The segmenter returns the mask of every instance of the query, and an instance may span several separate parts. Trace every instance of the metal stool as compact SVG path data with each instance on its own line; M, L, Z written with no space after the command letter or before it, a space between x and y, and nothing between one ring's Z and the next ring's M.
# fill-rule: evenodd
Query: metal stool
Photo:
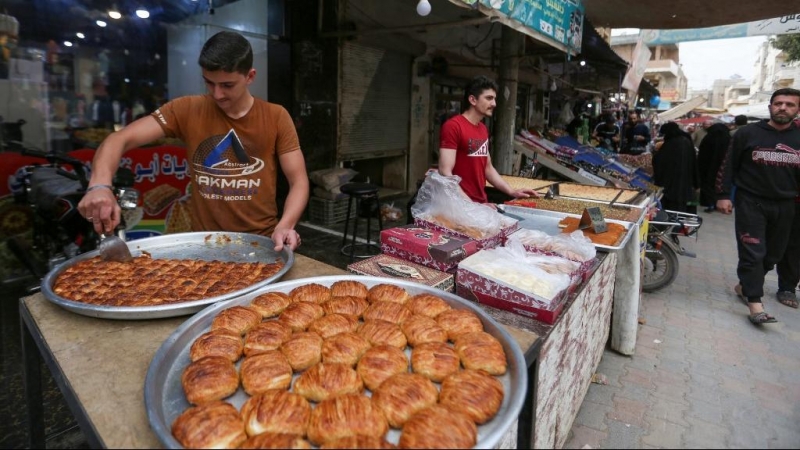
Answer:
M377 242L372 243L371 238L371 230L372 202L374 202L379 224L379 233L382 229L382 220L380 215L379 206L378 186L368 183L348 183L340 187L340 191L349 196L347 214L341 249L341 254L349 255L352 262L356 257L363 258L374 256L380 253L380 248ZM366 243L356 243L356 240L359 217L362 211L362 205L367 206L367 212L366 216L367 224ZM356 201L356 205L353 229L351 243L347 244L350 216L352 209L352 205L354 198ZM356 247L364 249L364 253L356 254ZM370 249L377 250L373 253L368 252Z

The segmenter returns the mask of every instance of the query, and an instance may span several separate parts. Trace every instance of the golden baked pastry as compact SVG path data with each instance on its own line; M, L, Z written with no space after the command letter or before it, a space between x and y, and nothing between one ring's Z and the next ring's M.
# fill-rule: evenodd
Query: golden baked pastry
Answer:
M345 332L325 340L322 345L322 361L326 363L337 363L355 366L358 361L361 357L371 346L368 341L356 333L352 332Z
M334 397L345 394L360 394L363 390L363 384L359 376L354 369L349 366L344 364L324 363L319 363L308 369L298 377L293 386L293 391L312 401L319 402Z
M281 347L281 351L286 357L294 371L302 371L320 362L321 358L321 351L323 340L317 333L309 332L299 332L293 334Z
M294 332L305 331L311 323L324 316L324 311L320 305L308 302L298 302L290 304L281 314L278 320L282 323L290 327Z
M292 302L307 302L319 304L328 300L331 298L331 289L316 283L310 283L298 287L292 290L289 294L291 298Z
M160 184L160 185L145 192L143 196L143 204L145 212L149 215L153 216L159 214L162 210L168 206L174 201L181 197L181 190L169 184Z
M365 321L380 320L396 324L400 324L413 314L403 304L386 301L380 301L371 304L363 313L363 318Z
M448 341L447 333L444 329L440 327L434 319L423 315L414 315L402 323L401 328L407 339L409 345L414 346L425 343L432 342L439 342L444 343Z
M596 235L592 227L581 230L585 236L591 240L595 244L614 246L623 238L627 231L624 226L616 223L607 222L607 231ZM563 226L561 233L571 233L579 229L580 218L570 217L564 217L559 223L559 227Z
M370 348L363 354L357 365L357 372L366 387L372 391L376 390L385 380L396 374L408 372L408 359L403 351L395 347L387 345L381 345Z
M366 299L368 295L368 288L361 282L353 280L343 280L335 282L331 286L331 296L336 297L351 296Z
M190 349L190 361L196 361L207 356L220 356L224 357L232 362L236 362L241 356L243 351L243 345L241 336L237 333L224 329L217 329L203 334L194 341Z
M504 389L502 383L494 377L482 371L464 370L453 374L444 379L442 383L440 397L440 405L452 410L462 412L469 416L471 420L479 425L485 423L495 416L499 410L504 397Z
M389 428L386 419L382 413L367 396L350 394L338 396L321 402L312 411L308 429L308 437L311 442L318 445L331 441L353 436L383 437Z
M244 424L236 408L228 403L220 401L216 401L205 405L190 407L176 418L171 427L172 434L184 448L206 448L235 449L247 439Z
M254 436L263 433L286 433L304 437L306 434L311 412L311 406L303 396L280 389L273 389L251 397L242 405L241 414L248 436Z
M262 316L262 318L269 318L277 316L282 312L292 303L291 299L287 294L280 292L269 292L258 296L253 299L249 307L259 312Z
M369 305L369 303L364 299L358 297L348 296L343 296L341 297L335 297L321 305L326 314L334 314L334 313L350 315L360 318Z
M439 405L434 405L414 415L408 420L403 428L399 441L399 447L410 449L457 448L472 448L477 442L477 427L467 415L458 411L453 411Z
M260 313L251 308L240 306L235 306L222 310L213 320L211 326L211 330L222 329L227 329L240 335L244 335L253 327L261 322L262 318Z
M369 289L367 298L370 304L381 301L387 301L402 304L407 303L410 297L404 288L390 284L378 284Z
M352 332L356 331L359 325L357 317L340 314L329 314L318 319L311 324L307 330L318 333L324 340L344 332Z
M480 331L484 330L483 325L479 317L471 311L467 310L456 310L452 310L443 312L436 317L437 323L447 332L449 340L454 341L457 336L464 333Z
M239 385L239 376L233 363L228 358L217 356L209 356L195 361L188 365L182 374L181 381L187 400L193 404L198 405L223 399L235 393Z
M382 410L390 426L394 428L401 428L409 418L417 412L436 404L439 394L435 385L428 379L418 374L410 373L400 373L389 378L380 385L372 394L372 400L375 405Z
M363 324L358 331L358 334L365 338L372 346L387 344L403 350L406 347L407 341L405 336L398 325L380 320L372 320Z
M460 358L462 363L466 369L484 370L492 375L501 375L505 374L507 367L507 361L505 353L501 343L491 335L485 332L475 332L458 335L454 347Z
M410 299L406 306L413 314L419 314L434 318L441 313L453 309L446 301L439 297L429 294L419 294Z
M319 448L323 449L394 449L398 447L382 438L376 437L355 435L338 439L332 441L328 441Z
M418 373L435 382L439 382L451 374L457 372L461 366L457 352L451 347L445 343L434 342L432 343L424 343L413 348L411 355L411 364L413 372Z
M138 256L128 263L104 261L99 256L78 263L64 270L55 281L53 288L55 294L68 300L97 305L134 307L159 305L210 298L245 288L270 277L280 271L284 264L281 260L271 264L169 259L153 259L149 256Z
M242 383L244 390L250 395L254 395L259 394L271 389L288 389L291 384L293 371L286 357L279 350L271 350L253 356L249 356L244 359L240 367Z
M284 324L275 320L271 320L258 324L246 333L244 341L244 352L245 356L251 356L266 351L279 349L284 342L291 336L292 330Z
M311 444L300 436L282 433L262 433L248 439L238 447L241 449L312 449Z

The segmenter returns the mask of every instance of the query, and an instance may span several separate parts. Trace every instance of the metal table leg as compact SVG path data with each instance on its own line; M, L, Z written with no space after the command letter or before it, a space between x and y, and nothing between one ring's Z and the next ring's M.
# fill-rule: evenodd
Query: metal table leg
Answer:
M41 370L42 360L35 342L25 321L21 319L21 338L23 357L24 385L28 414L28 426L29 448L45 448L45 431L43 405Z
M528 386L525 400L518 419L517 440L517 449L529 449L533 448L533 439L535 435L537 389L539 368L538 355L541 344L541 339L526 353L526 361L528 361Z

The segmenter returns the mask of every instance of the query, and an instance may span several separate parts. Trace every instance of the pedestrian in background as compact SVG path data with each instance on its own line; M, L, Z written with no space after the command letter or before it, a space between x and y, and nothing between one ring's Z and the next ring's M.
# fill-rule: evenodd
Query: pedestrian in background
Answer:
M800 90L785 88L774 91L771 97L769 107L770 119L745 126L737 130L723 165L718 192L717 209L726 214L732 213L734 205L730 201L731 186L736 185L735 206L735 229L739 259L737 269L739 283L733 288L738 296L746 300L749 310L749 320L754 324L775 323L777 319L765 312L762 301L765 275L781 260L789 242L795 211L795 200L800 182L800 129L792 122L800 109Z
M800 194L795 200L795 213L789 240L782 259L778 263L776 267L778 276L778 291L776 295L778 301L787 306L794 308L798 308L798 301L796 295L796 289L800 283Z
M664 209L696 214L695 192L698 186L696 156L690 135L682 130L676 122L668 122L661 127L661 133L665 139L660 148L653 156L654 184L663 187L663 196L660 203Z
M737 115L736 117L735 115L733 126L730 130L730 136L733 136L739 128L748 124L748 121L747 116L743 115Z
M700 144L697 160L700 185L700 204L705 207L704 211L711 214L716 208L716 189L715 189L717 174L727 152L730 143L731 137L729 130L724 124L718 123L708 128L706 136Z

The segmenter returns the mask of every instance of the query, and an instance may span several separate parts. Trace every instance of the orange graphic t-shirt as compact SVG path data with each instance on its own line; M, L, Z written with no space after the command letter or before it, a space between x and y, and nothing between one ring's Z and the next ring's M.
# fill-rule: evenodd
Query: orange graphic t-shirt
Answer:
M192 228L196 231L231 231L270 235L277 223L276 185L278 165L278 155L301 150L296 130L288 112L282 107L256 98L250 112L238 119L229 118L207 95L179 97L151 113L168 137L180 138L187 146L187 157L191 182L191 195L190 206L194 217Z

